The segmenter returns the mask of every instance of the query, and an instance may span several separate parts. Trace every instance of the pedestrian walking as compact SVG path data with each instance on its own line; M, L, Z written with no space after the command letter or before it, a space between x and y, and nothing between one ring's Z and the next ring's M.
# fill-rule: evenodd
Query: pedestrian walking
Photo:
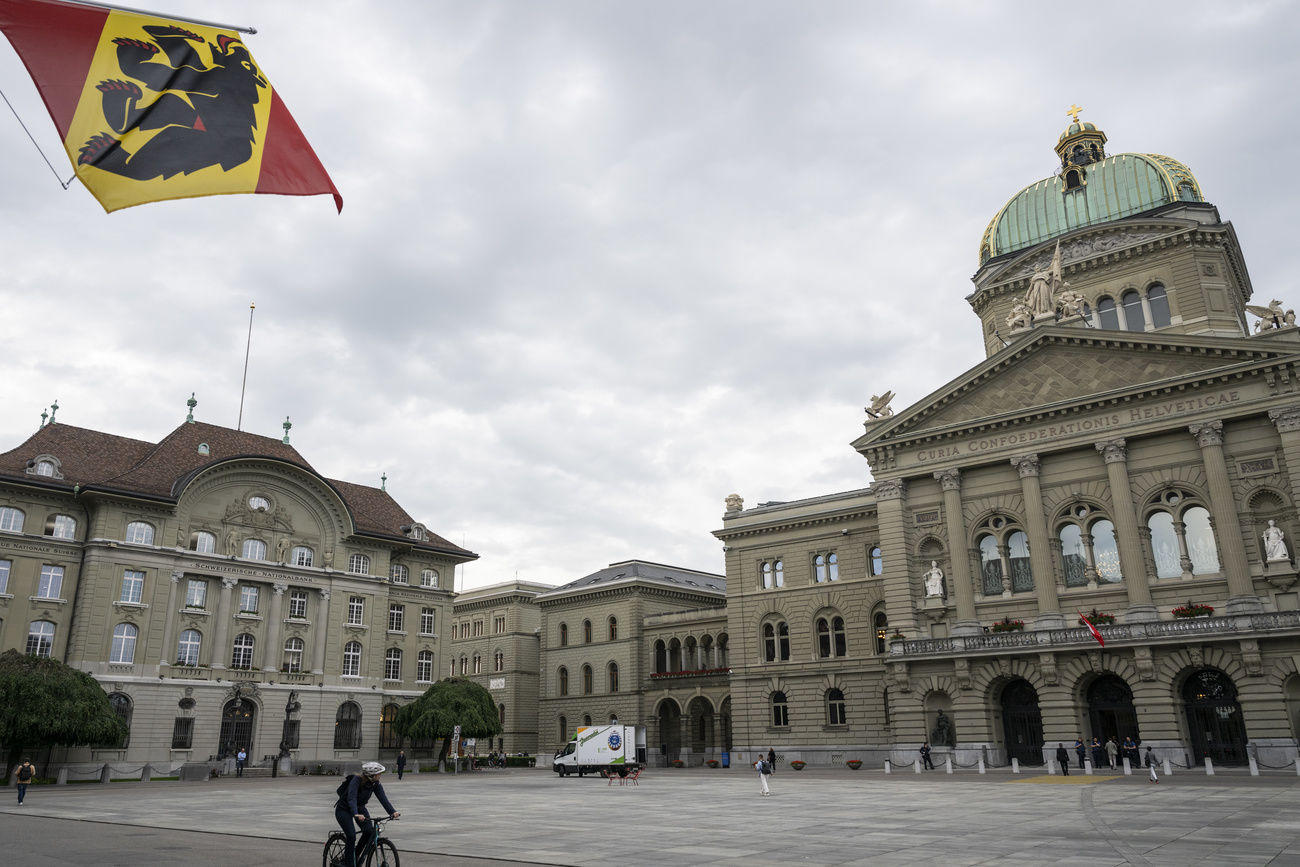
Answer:
M396 762L398 780L401 781L407 761L404 752L399 750L399 755Z
M931 748L927 741L922 746L919 751L923 763L923 767L929 769L934 769L931 757Z
M238 749L236 756L237 762L237 777L242 777L243 771L245 767L247 759L247 752L241 745Z
M1063 743L1058 743L1058 748L1056 752L1057 761L1060 763L1063 775L1069 776L1069 751L1064 747Z
M1095 768L1099 769L1103 763L1103 758L1105 751L1103 745L1097 737L1093 737L1091 744L1091 749L1093 756L1093 763Z
M1080 735L1076 740L1074 747L1077 757L1077 764L1078 768L1083 769L1085 764L1086 752L1086 747Z
M760 796L770 796L768 777L771 772L771 767L767 760L761 758L753 765L759 774L760 782Z
M774 748L770 747L767 755L768 769L768 773L769 775L774 773L777 756L774 750Z
M1151 783L1159 783L1159 778L1156 769L1156 759L1152 751L1152 747L1148 746L1145 755L1143 759L1149 769L1150 779Z
M1118 753L1119 748L1113 735L1105 744L1105 748L1111 770L1115 770L1117 766Z
M34 777L34 768L31 764L30 759L25 759L15 770L14 776L17 788L17 800L19 806L23 805L27 789Z

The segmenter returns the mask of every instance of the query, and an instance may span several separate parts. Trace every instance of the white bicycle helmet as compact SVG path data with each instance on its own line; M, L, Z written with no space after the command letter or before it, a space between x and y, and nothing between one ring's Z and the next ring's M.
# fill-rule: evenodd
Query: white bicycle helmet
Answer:
M377 762L366 762L361 769L363 775L371 777L375 777L385 772L386 770L385 766Z

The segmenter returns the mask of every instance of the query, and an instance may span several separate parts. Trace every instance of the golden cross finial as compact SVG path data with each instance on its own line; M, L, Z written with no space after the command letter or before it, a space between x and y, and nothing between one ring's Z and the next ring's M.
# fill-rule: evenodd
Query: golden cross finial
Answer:
M1079 122L1078 115L1083 109L1076 104L1073 104L1067 111L1067 115L1071 116L1076 124Z

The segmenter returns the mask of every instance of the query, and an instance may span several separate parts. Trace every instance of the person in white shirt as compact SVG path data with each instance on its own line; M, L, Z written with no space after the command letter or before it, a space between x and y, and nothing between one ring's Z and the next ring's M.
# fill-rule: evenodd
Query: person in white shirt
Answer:
M767 777L769 776L764 766L766 760L760 759L753 765L759 774L760 780L760 796L766 796L770 795Z

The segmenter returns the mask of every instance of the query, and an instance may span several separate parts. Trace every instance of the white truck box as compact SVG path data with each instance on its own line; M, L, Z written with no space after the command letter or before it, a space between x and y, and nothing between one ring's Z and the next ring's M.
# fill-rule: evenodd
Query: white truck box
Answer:
M646 729L642 726L628 726L613 724L580 728L564 749L556 753L552 768L560 775L595 773L602 769L623 775L640 767L645 762L646 746Z

